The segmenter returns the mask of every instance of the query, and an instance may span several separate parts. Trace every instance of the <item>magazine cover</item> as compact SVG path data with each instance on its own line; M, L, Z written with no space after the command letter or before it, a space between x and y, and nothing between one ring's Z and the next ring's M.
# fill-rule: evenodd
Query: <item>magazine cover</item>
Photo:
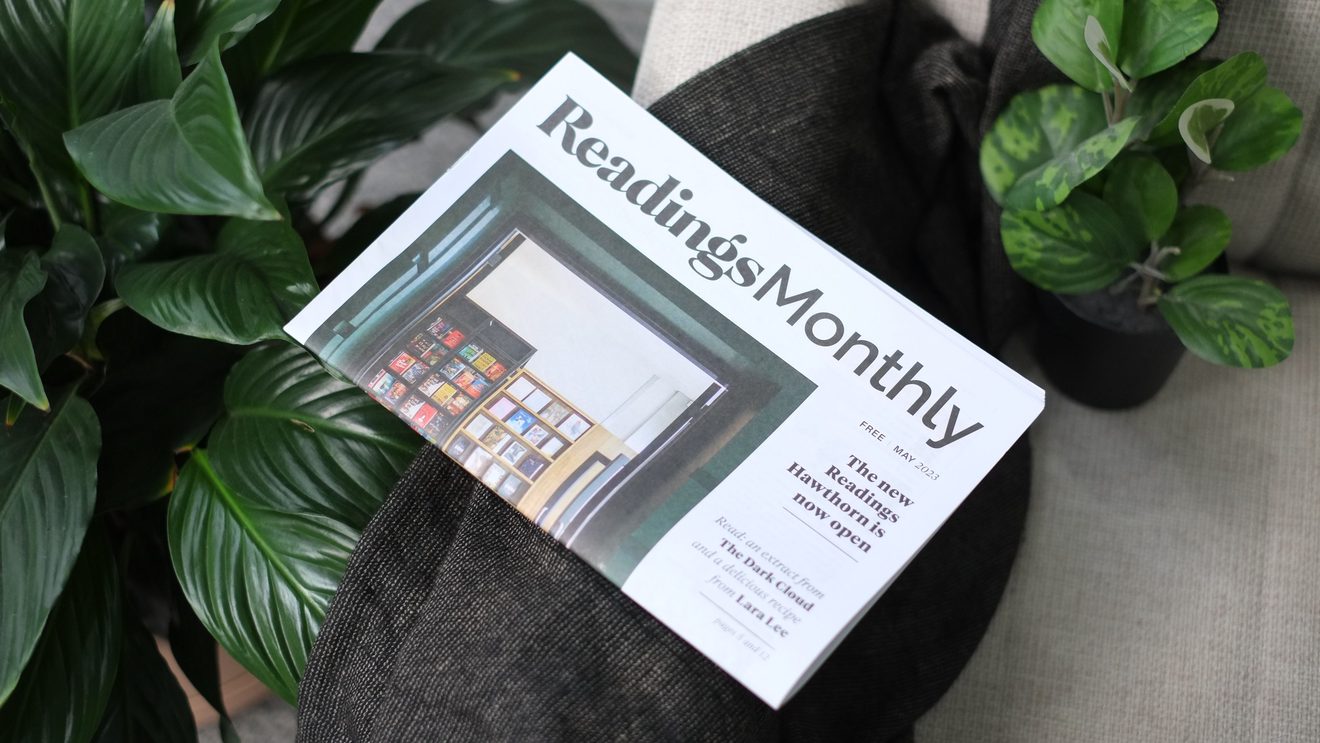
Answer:
M795 691L1044 407L1043 392L826 246L742 187L573 56L565 58L285 329L532 521L553 536L768 703L777 708Z

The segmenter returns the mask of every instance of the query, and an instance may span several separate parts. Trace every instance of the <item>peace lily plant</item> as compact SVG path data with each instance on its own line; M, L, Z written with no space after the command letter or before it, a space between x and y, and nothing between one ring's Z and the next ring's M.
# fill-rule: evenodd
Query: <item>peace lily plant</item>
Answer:
M0 741L195 740L188 703L151 637L168 634L172 652L196 688L223 714L216 673L216 641L270 688L292 703L308 653L358 535L420 443L398 420L291 343L280 327L412 201L410 195L358 216L345 209L365 167L449 116L469 123L500 94L534 79L571 48L620 84L629 84L635 60L599 17L575 0L427 0L403 17L370 51L350 51L380 0L9 0L0 5L0 404L5 420L0 433ZM340 191L334 206L314 208L318 194L333 186ZM325 226L361 217L337 239ZM237 737L222 717L224 740Z
M1014 270L1039 288L1059 294L1084 294L1103 290L1130 297L1136 310L1158 312L1189 350L1215 363L1252 368L1272 366L1290 355L1294 339L1290 307L1281 292L1265 282L1210 271L1231 240L1230 218L1213 206L1189 202L1198 184L1269 164L1287 153L1299 137L1303 115L1284 92L1268 84L1265 61L1250 51L1225 60L1190 59L1214 34L1220 18L1212 0L1043 0L1034 17L1031 36L1042 53L1075 84L1052 85L1015 96L984 139L979 159L990 195L1003 207L1000 237Z

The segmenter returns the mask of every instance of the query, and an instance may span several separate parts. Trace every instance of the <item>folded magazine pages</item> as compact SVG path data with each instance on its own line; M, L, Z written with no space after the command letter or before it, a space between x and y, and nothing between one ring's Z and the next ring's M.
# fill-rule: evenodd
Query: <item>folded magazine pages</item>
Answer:
M1042 410L1044 393L753 196L575 57L566 57L286 328L293 337L364 389L516 509L618 585L622 590L773 707L791 695Z

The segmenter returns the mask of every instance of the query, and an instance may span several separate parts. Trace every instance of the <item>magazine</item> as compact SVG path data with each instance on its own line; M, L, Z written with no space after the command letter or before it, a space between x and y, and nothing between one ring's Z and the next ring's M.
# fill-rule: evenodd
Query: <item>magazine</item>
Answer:
M405 420L503 498L770 705L780 707L802 684L1044 408L1042 391L761 201L571 54L558 64L285 328L288 333Z

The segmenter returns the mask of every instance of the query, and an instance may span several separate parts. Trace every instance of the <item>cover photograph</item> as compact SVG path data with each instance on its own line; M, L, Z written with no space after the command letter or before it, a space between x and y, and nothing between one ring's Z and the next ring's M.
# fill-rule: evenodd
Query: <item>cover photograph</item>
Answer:
M394 412L504 501L564 545L771 706L788 699L1041 412L1045 393L762 202L574 56L565 57L286 328L290 335Z

